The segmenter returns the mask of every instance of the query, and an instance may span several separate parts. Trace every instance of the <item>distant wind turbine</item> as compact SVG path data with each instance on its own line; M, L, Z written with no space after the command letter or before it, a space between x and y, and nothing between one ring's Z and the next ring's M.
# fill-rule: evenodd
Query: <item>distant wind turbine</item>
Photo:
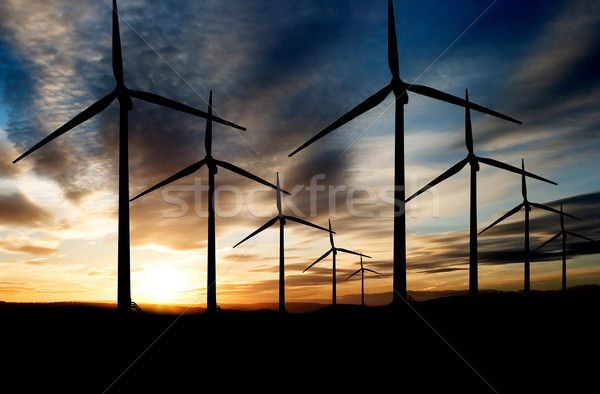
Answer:
M278 215L270 220L257 230L255 231L233 246L234 248L250 238L254 236L273 225L275 222L279 221L280 237L280 251L279 255L280 259L279 263L280 267L279 274L279 311L283 313L285 312L285 282L284 259L284 227L286 223L286 219L325 231L331 231L323 227L311 223L305 220L283 214L281 200L281 190L279 180L279 173L277 173L277 200L276 200Z
M477 111L516 123L522 124L517 120L487 108L427 86L406 83L400 79L397 42L394 17L393 2L388 0L388 63L392 76L391 82L345 114L299 147L288 156L292 156L309 145L357 117L380 104L393 91L395 98L395 154L394 181L395 185L394 194L394 238L393 261L393 303L398 304L402 299L406 300L407 295L406 274L406 233L404 204L405 198L405 167L404 144L404 107L408 102L407 91L422 95L456 105L471 108Z
M95 116L107 108L116 99L120 102L119 154L119 187L118 220L118 281L117 310L122 311L128 311L135 306L131 301L130 272L130 238L128 166L128 112L134 107L131 97L204 118L210 117L207 113L155 94L142 91L131 90L124 85L122 54L118 20L117 1L113 0L112 25L112 68L116 83L114 90L87 108L43 139L12 162L15 163L73 128ZM245 128L211 115L214 121L243 130Z
M201 160L189 166L131 199L132 201L152 191L193 173L200 169L205 163L208 168L209 177L208 204L208 234L207 273L207 312L210 313L216 312L217 305L216 300L216 263L215 240L215 224L214 195L215 187L214 176L218 171L218 167L224 168L279 191L278 187L230 163L214 159L212 156L212 90L209 97L208 113L206 125L205 144L206 156ZM289 194L287 191L282 192Z
M521 210L521 208L525 208L525 225L524 264L524 293L527 294L530 292L530 250L529 212L531 211L531 207L539 208L554 213L561 214L561 212L548 206L542 204L531 202L527 199L527 191L526 180L524 172L524 161L522 158L522 190L523 202L516 206L483 230L477 234L480 235L487 230L504 220ZM565 215L575 218L576 217L566 214Z
M381 276L381 274L380 273L370 269L366 268L363 267L363 257L361 254L360 259L360 267L362 267L349 276L345 279L347 280L351 278L355 275L359 273L361 273L361 306L365 307L364 294L364 271L368 271Z
M560 205L560 224L561 228L560 232L548 240L540 246L534 251L536 251L553 241L557 238L562 235L562 293L566 295L566 241L567 235L574 236L586 240L594 242L594 240L584 236L565 230L564 221L564 216L569 216L574 218L580 221L580 219L570 215L565 214L563 211L562 202Z
M333 253L332 260L333 260L332 275L332 305L335 306L336 304L336 256L338 252L343 252L356 255L363 257L371 258L371 257L360 253L348 250L343 248L339 248L335 247L333 237L334 232L332 230L331 224L331 220L329 220L329 232L331 248L324 254L304 270L303 273L305 272L320 261L327 257L328 255Z
M477 242L477 198L476 175L480 168L480 163L482 163L512 172L547 182L556 185L554 182L513 166L509 165L493 159L480 157L475 155L473 147L473 139L469 106L465 107L465 141L468 152L467 157L459 162L408 198L405 202L408 202L425 191L459 172L467 163L471 166L470 187L470 248L469 271L469 291L470 299L474 302L478 291ZM466 91L466 100L468 103L468 91Z

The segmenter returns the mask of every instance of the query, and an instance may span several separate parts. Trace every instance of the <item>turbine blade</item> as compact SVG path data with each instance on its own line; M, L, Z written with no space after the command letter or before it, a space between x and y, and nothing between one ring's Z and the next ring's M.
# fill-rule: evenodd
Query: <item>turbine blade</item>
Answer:
M360 256L364 257L371 258L371 257L358 252L356 252L342 248L336 248L337 250L343 252Z
M123 68L122 53L119 28L118 17L117 4L116 0L113 0L113 9L112 32L112 59L113 73L118 84L122 85L124 83L123 74Z
M509 171L519 174L524 174L527 176L552 184L557 185L557 183L555 182L534 174L523 170L513 166L503 163L497 160L487 158L477 157L478 161L479 161L492 166Z
M415 93L419 94L443 101L460 106L465 107L509 121L519 124L522 124L522 122L493 110L487 108L460 98L427 86L406 84L405 89Z
M134 197L129 201L133 201L142 196L156 189L173 182L194 172L198 170L205 163L205 159L203 159L187 167L161 182L148 189Z
M527 201L527 193L526 180L524 172L525 171L524 166L524 159L522 159L522 172L523 170L522 177L522 195L524 200Z
M364 269L362 268L359 269L355 272L348 276L345 280L347 280L354 276L355 275L359 273Z
M497 220L480 232L477 234L480 235L487 230L505 219L511 216L520 210L524 205L524 203L520 204L509 211Z
M108 107L112 101L116 98L116 93L113 91L87 108L63 125L47 136L12 162L15 163L34 151L80 124L96 115Z
M327 257L332 251L334 249L331 249L328 251L319 258L303 271L302 271L303 273L309 269L320 261Z
M184 104L178 102L152 93L141 91L129 90L130 95L135 98L172 109L207 119L210 117L212 121L241 130L245 130L247 129L234 123L220 118Z
M281 191L279 179L279 174L277 171L276 180L277 191L276 196L276 204L278 212L278 215L283 215L282 210L281 195L280 191Z
M564 215L570 217L574 219L581 220L580 218L574 216L560 211L545 205L537 203L530 202L530 206L531 205L538 208L546 210L550 212L551 212Z
M378 105L387 97L392 90L391 84L390 84L374 94L342 116L330 125L314 136L294 151L288 155L290 157L319 139L341 126Z
M445 172L433 180L418 191L412 195L405 201L406 203L439 183L457 173L468 163L468 158L465 158L453 166Z
M382 274L373 270L366 268L364 268L364 270L374 273L378 275L382 276Z
M329 233L330 243L332 247L333 248L334 248L334 244L333 235L334 232L332 230L331 221L332 220L328 219L329 229Z
M253 180L259 183L261 183L276 190L278 190L276 185L274 185L265 180L238 167L230 163L218 160L214 160L215 163L220 166L245 177ZM278 189L286 194L291 195L290 193L282 189Z
M573 236L577 237L590 241L595 242L594 240L584 236L572 232L566 231L567 234Z
M205 148L206 154L210 156L212 151L212 91L211 89L209 96L208 111L206 119L205 138Z
M248 239L254 236L263 231L275 223L278 219L278 217L275 217L270 220L258 229L243 239L235 245L232 247L234 248Z
M468 105L465 109L465 142L467 149L469 153L473 154L474 150L473 145L473 140L472 127L470 111ZM465 101L469 103L468 94L468 90L465 90Z
M561 235L562 235L562 231L560 232L548 240L540 246L534 250L536 251L538 250L549 243L553 241Z
M388 5L388 64L392 75L395 79L399 79L399 65L398 56L397 39L396 34L394 13L393 6L393 1L389 0Z
M324 231L329 232L329 230L325 228L314 224L302 219L290 216L284 215L285 218L292 221L316 228Z

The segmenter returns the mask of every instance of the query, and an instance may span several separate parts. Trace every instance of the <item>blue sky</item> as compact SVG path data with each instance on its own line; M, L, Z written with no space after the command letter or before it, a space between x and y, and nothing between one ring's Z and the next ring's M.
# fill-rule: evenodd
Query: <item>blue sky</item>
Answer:
M246 127L245 133L215 125L214 154L272 181L279 170L285 189L298 191L285 207L323 226L330 216L340 244L373 255L372 268L388 275L371 281L372 292L391 297L391 226L389 194L393 185L393 97L291 158L286 155L355 105L390 82L387 60L387 2L334 1L122 1L118 3L127 87L154 92L204 110L209 91L213 91L215 110L223 117ZM0 91L2 95L0 146L5 161L0 166L2 207L11 213L0 226L1 298L29 300L115 299L116 191L118 109L116 105L14 165L15 157L115 87L111 67L111 7L107 2L5 1L0 7ZM558 186L528 181L530 201L555 204L565 200L565 208L585 219L571 224L574 231L598 239L599 154L600 6L584 1L502 1L394 2L401 77L406 81L430 86L461 97L467 88L471 100L523 121L523 126L472 113L476 153L519 166L523 157L527 170L558 182ZM133 299L180 302L203 301L206 220L193 187L207 180L203 171L171 191L189 208L186 213L159 191L131 204ZM468 168L408 205L408 290L464 288L467 282ZM223 170L217 183L238 187L241 194L222 193L223 216L218 219L219 296L226 300L238 300L250 292L256 301L277 300L277 231L266 232L241 251L230 247L271 217L275 207L272 193ZM130 192L132 196L203 157L204 121L136 101L130 116ZM412 94L405 111L407 192L412 193L465 156L463 109ZM520 214L480 239L481 285L488 288L517 289L522 285ZM327 239L317 239L311 231L289 226L287 293L292 300L328 299L331 268L327 262L304 274L299 273L327 249ZM481 229L521 201L520 177L483 166L478 175L478 224ZM532 288L559 287L560 269L550 249L532 273ZM573 283L598 283L595 249L573 259ZM532 224L532 247L558 232L558 218L540 213ZM338 265L340 279L357 269L358 262L346 257ZM344 283L338 291L341 297L353 297L359 290L355 283ZM318 174L323 190L311 195L307 188Z

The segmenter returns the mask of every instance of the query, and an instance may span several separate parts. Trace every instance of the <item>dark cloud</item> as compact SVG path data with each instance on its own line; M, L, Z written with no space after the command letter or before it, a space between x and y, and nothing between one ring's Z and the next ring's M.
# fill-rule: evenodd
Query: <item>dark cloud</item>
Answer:
M478 261L482 264L499 264L522 263L524 256L524 211L520 211L505 222L501 222L478 237ZM569 218L565 218L565 226L567 230L580 234L595 240L600 239L600 217L596 214L600 206L600 193L590 193L590 194L575 196L562 200L566 212L583 219L579 221ZM535 249L540 246L548 239L560 231L560 219L558 215L545 211L541 211L534 207L530 219L530 241L531 261L544 261L560 259L562 254L560 241L536 252ZM468 260L468 232L446 234L442 236L434 235L428 237L428 242L437 245L444 245L443 255L445 260L441 262L433 260L429 257L417 259L422 263L411 262L411 268L422 269L426 264L428 272L437 272L439 266L448 264L452 265L461 260L465 265ZM567 251L568 255L581 254L595 254L600 253L600 246L599 242L594 243L570 236L567 241ZM558 210L560 201L553 201L543 203Z
M0 194L0 212L2 212L2 225L23 226L37 226L48 221L52 217L49 213L22 193L17 191L10 194Z

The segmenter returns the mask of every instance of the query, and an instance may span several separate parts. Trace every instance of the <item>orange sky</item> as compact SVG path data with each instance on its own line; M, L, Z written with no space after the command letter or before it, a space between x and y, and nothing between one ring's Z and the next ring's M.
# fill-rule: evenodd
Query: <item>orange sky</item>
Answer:
M371 255L364 264L384 276L366 275L367 303L386 303L392 297L392 211L394 102L391 98L290 159L288 153L391 80L387 62L387 4L372 2L323 3L319 2L242 2L238 13L228 12L227 7L210 10L200 1L164 12L143 2L125 2L121 8L125 76L128 86L164 94L204 110L209 90L214 92L215 111L248 128L243 133L215 124L213 154L273 182L278 171L284 188L295 195L284 198L284 211L325 227L331 218L337 246ZM112 88L110 37L111 9L101 2L6 1L0 7L0 53L2 57L0 124L0 301L116 301L117 221L117 104L14 165L12 160ZM516 16L512 4L499 2L473 24L481 11L475 2L457 10L427 2L396 6L402 77L461 96L467 87L472 100L521 119L521 127L478 114L473 115L474 143L478 154L518 166L523 158L529 171L559 182L558 187L534 181L528 182L530 201L559 205L584 220L566 222L572 231L600 239L597 94L598 12L590 12L588 2L572 0L537 8L522 4ZM135 303L206 304L206 173L207 168L131 203L131 293ZM234 249L236 243L277 214L274 191L223 169L217 175L217 303L278 302L279 231L276 225ZM406 205L408 291L466 290L468 282L469 173L466 169ZM204 122L138 101L129 115L131 197L204 157ZM464 157L464 110L411 94L405 121L407 196ZM329 248L328 236L290 221L286 227L286 301L331 302L331 257L301 273ZM522 212L479 238L480 289L517 290L522 289ZM521 201L521 177L482 165L478 175L478 228L483 228ZM568 263L568 285L600 283L597 245L591 250L571 237ZM560 240L535 256L531 270L532 289L560 289ZM343 280L359 268L358 256L337 255L338 302L359 302L360 279ZM534 249L559 230L558 218L533 210L530 246ZM420 20L423 28L413 29L410 20Z

